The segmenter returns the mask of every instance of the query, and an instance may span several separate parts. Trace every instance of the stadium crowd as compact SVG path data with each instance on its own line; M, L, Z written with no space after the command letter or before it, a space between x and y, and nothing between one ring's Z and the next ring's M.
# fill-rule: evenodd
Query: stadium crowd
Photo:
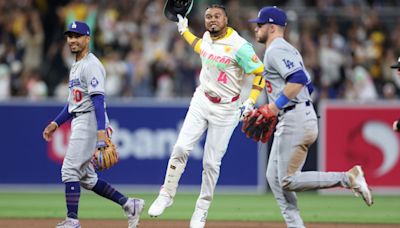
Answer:
M90 25L92 32L91 50L102 59L107 72L106 91L109 97L155 97L162 98L191 96L196 86L200 67L200 59L179 35L175 23L168 21L163 14L164 0L73 0L69 1L33 0L0 0L0 100L16 97L26 97L33 100L39 100L51 97L65 99L68 85L68 70L73 60L66 44L63 32L67 24L74 20L84 21ZM303 54L305 64L312 75L316 89L314 99L341 99L365 101L380 99L395 99L400 93L400 76L389 66L397 61L400 54L400 19L397 15L400 8L400 1L332 0L289 0L285 1L267 1L271 5L275 4L288 12L289 23L286 35L288 40L295 44ZM253 44L261 58L265 47L255 42L252 25L246 21L256 16L264 1L248 0L231 0L219 1L197 0L188 18L190 29L197 35L201 35L204 30L203 9L210 3L221 3L225 5L232 27Z

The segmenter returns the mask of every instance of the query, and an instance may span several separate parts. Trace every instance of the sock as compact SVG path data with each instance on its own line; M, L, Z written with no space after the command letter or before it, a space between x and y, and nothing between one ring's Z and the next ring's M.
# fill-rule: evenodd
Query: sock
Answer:
M99 178L96 184L93 188L92 191L96 193L101 196L111 200L118 204L122 206L127 202L128 198L115 189L108 183L107 182L100 179Z
M78 182L66 182L65 185L65 194L67 210L67 217L70 218L77 219L78 217L78 209L80 194L80 183Z

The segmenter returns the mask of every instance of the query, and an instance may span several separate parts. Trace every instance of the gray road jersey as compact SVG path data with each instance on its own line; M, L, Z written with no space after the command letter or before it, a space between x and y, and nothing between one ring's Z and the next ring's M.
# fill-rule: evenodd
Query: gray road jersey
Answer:
M71 68L69 76L69 94L68 98L69 106L69 112L82 112L95 110L91 100L90 95L97 94L104 94L105 70L103 66L97 57L94 54L90 53L86 57L76 62L74 62Z
M275 38L266 50L263 61L265 66L264 77L266 80L266 88L269 100L269 102L274 102L279 96L282 92L285 86L287 77L296 71L303 70L306 75L308 79L308 83L311 83L310 75L309 75L304 66L303 59L298 50L282 38ZM304 86L297 96L289 102L286 106L292 105L294 103L298 103L307 101L311 99L309 92L306 86Z

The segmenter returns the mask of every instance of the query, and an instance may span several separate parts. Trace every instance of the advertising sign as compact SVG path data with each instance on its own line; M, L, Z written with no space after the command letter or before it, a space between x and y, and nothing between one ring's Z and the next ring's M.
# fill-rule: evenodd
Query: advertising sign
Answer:
M107 109L114 132L112 139L117 145L120 157L120 162L109 170L99 172L99 176L109 181L113 184L149 186L154 185L158 189L163 182L167 164L171 152L186 114L190 102L152 102L108 102ZM62 110L63 103L0 103L0 111L3 122L0 137L7 143L3 143L4 152L2 156L3 164L0 168L0 184L61 184L60 170L63 158L67 148L70 131L70 122L65 123L55 132L53 140L48 144L42 137L43 128ZM246 189L252 191L264 191L266 187L265 180L265 163L266 151L259 152L257 143L245 137L238 126L231 139L226 155L223 159L218 186L236 189ZM190 154L188 163L179 186L201 185L203 148L205 137L204 134L198 143Z
M368 183L374 191L396 191L400 190L400 134L392 130L392 122L400 117L400 106L392 103L356 104L338 103L324 103L321 107L321 134L319 152L319 168L323 171L346 171L356 164L362 166Z

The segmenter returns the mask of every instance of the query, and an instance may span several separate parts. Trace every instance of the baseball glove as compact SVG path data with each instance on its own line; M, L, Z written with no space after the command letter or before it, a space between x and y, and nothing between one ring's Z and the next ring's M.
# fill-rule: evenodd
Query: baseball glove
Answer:
M277 122L277 116L270 111L267 104L263 105L257 109L251 111L249 115L247 115L243 121L242 130L248 138L252 138L255 141L260 141L265 143L269 140L273 133L275 129Z
M118 152L117 152L115 144L113 144L110 138L106 138L105 142L105 146L99 147L96 150L91 161L96 170L103 170L108 169L115 165L118 161L119 159Z
M183 18L187 16L190 12L192 8L193 4L193 0L166 0L164 8L164 14L167 18L168 19L175 22L178 22L178 18L177 15L180 14Z

